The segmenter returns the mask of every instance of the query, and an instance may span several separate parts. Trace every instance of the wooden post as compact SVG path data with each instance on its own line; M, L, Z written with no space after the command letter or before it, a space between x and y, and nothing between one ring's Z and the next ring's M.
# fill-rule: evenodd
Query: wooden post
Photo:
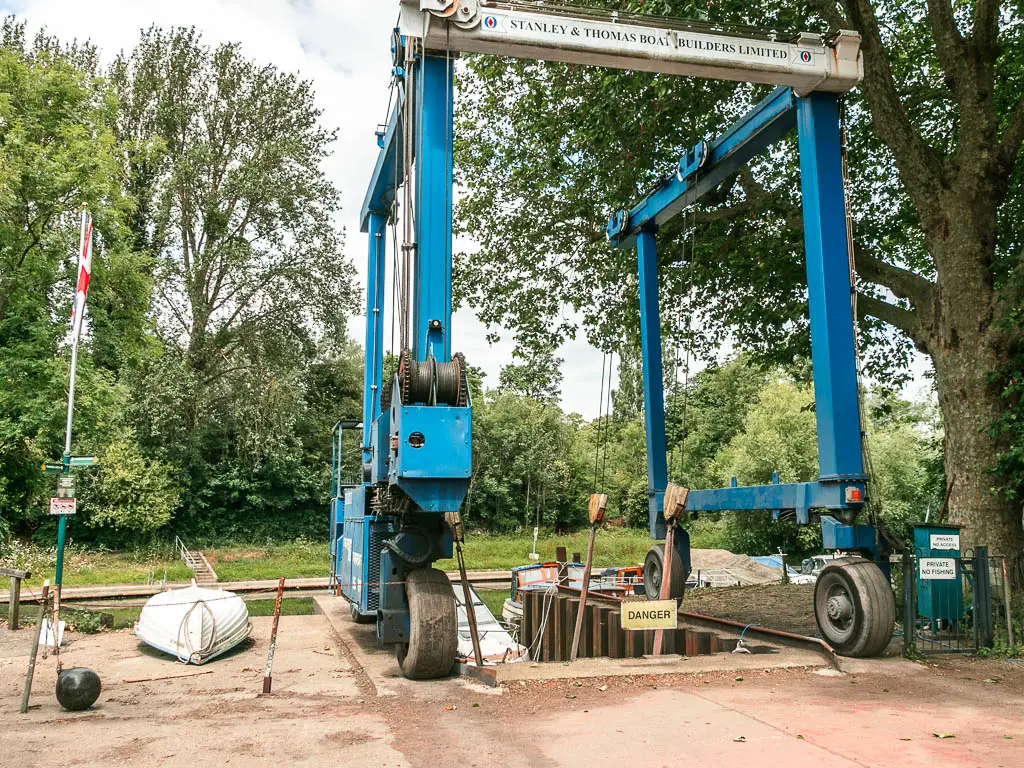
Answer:
M588 507L588 513L591 524L586 563L584 570L578 614L577 614L569 658L570 662L575 661L578 655L579 646L587 603L588 592L593 565L597 528L603 519L607 503L607 494L592 494Z
M781 553L782 577L782 584L788 584L790 581L788 573L787 564L787 556L784 552L782 555Z
M685 512L685 506L688 499L689 490L673 483L669 483L664 496L664 516L668 524L666 535L663 562L663 569L660 593L660 600L666 600L671 597L670 592L672 564L674 557L674 533L679 519ZM655 631L653 642L652 655L661 655L664 639L664 630L660 629Z
M31 578L31 572L23 571L12 569L0 568L0 576L8 576L10 579L10 583L8 611L8 627L11 631L19 629L20 597L21 581Z
M566 546L558 546L556 549L556 558L558 581L559 585L564 585L568 583L567 554Z
M49 580L45 580L43 585L38 623L32 642L29 663L20 711L22 715L27 713L40 641L40 635L43 630L47 609L47 603L49 595Z
M262 693L265 695L271 694L272 680L272 668L276 647L276 642L282 601L285 582L285 577L280 577L277 594L267 662L265 670Z

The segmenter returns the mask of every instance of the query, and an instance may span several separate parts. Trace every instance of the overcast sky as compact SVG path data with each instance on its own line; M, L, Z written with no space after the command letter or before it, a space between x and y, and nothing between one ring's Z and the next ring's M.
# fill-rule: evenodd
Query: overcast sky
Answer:
M339 129L339 138L326 169L342 192L343 206L340 223L347 229L346 253L358 270L361 282L365 280L366 237L359 232L358 214L377 153L374 132L378 124L386 122L390 73L390 33L398 14L395 0L69 0L0 0L0 13L12 13L26 20L33 32L42 25L62 39L88 38L99 46L105 61L136 43L140 29L154 24L166 27L178 25L198 27L208 44L239 41L248 57L297 73L314 82L325 125ZM592 419L599 413L601 354L581 340L566 344L558 353L564 360L563 407ZM501 367L511 361L512 346L507 338L490 347L485 338L487 330L469 310L458 311L453 322L453 351L463 351L471 363L486 370L488 386L496 386ZM362 317L349 324L353 337L362 342ZM915 367L919 383L912 388L914 395L922 393L920 374L927 367L920 359Z

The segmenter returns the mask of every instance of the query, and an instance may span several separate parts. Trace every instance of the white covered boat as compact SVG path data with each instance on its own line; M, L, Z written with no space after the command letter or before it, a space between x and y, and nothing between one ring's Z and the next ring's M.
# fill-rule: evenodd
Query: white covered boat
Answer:
M153 596L143 608L135 628L136 636L147 645L172 655L182 662L200 665L224 653L248 638L252 630L245 601L234 593L218 589L201 588L193 581L190 587L166 591Z

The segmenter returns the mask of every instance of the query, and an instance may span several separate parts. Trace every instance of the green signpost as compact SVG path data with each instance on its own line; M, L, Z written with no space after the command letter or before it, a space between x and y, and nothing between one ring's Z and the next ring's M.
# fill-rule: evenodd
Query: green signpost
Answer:
M55 641L58 636L58 629L64 555L67 527L67 518L77 512L74 476L71 472L72 467L85 467L99 464L95 456L71 456L72 428L78 349L84 317L87 293L91 274L92 221L83 203L79 255L79 269L73 315L72 346L64 453L59 463L49 462L42 465L42 472L49 474L59 474L56 494L50 501L50 514L59 517L54 593L53 634Z

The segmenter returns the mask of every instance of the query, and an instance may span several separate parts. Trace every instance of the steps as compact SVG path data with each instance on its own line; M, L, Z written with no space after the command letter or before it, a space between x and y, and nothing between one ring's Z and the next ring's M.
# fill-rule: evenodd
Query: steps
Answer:
M176 537L176 548L180 554L183 561L193 572L195 580L198 585L212 585L217 583L218 578L216 573L203 553L197 550L191 550L184 546L180 539Z

